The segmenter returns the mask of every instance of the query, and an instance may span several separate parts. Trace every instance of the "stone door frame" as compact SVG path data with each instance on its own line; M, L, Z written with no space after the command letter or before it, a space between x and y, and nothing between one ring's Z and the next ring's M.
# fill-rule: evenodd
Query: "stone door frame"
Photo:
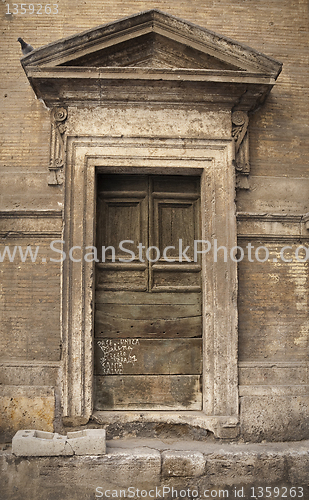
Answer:
M224 262L224 252L218 253L218 262L214 262L212 251L202 255L203 322L203 410L194 412L189 411L151 412L97 412L93 415L93 368L94 319L94 262L73 262L67 258L63 264L63 299L62 303L63 335L63 391L62 398L64 421L68 424L84 424L93 416L99 421L106 422L116 418L137 421L172 421L194 425L211 430L217 437L232 437L236 435L239 416L238 401L237 354L237 264L231 257ZM201 175L201 201L202 239L212 243L216 238L218 247L225 246L228 251L237 245L235 206L235 170L233 164L233 140L182 139L155 137L67 137L67 156L65 190L65 209L64 250L67 256L73 246L86 247L95 245L96 172L122 173Z

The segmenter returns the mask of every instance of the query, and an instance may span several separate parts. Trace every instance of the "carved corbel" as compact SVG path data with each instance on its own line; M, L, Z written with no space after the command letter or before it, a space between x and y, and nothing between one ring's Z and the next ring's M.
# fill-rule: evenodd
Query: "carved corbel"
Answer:
M234 140L235 148L235 157L236 179L238 188L249 189L248 176L250 172L249 153L249 142L248 129L249 119L247 113L239 110L232 113L232 136Z
M303 215L302 219L305 225L306 230L308 230L309 232L309 213L307 213Z
M66 128L65 122L67 118L67 110L62 107L54 108L51 113L51 129L50 152L49 176L48 183L50 185L59 185L63 184L63 169L65 162L65 143L64 139Z

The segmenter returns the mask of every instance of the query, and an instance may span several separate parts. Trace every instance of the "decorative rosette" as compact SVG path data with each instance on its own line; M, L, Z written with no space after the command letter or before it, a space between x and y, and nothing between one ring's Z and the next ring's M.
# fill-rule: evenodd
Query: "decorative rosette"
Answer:
M247 116L246 115L243 111L236 111L232 113L232 123L237 126L241 126L245 124Z
M62 122L66 120L68 114L66 109L62 107L58 108L57 107L54 111L54 120L57 122Z

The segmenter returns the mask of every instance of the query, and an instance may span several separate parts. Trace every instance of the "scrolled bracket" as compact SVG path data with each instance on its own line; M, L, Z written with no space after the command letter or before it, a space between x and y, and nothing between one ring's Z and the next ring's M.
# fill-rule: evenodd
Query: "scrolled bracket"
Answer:
M63 173L63 169L65 162L65 138L66 126L65 122L68 115L67 111L63 106L58 108L54 108L51 113L51 129L50 152L49 175L48 181L48 185L59 185L63 184L64 177Z
M248 176L250 172L249 151L249 138L248 129L249 119L247 113L239 110L233 112L231 117L232 121L232 136L234 140L235 148L235 161L236 175L237 187L244 189L249 189Z

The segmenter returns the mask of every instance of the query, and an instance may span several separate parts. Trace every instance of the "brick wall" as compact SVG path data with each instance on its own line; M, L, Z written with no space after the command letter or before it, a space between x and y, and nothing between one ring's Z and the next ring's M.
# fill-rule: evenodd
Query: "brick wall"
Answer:
M27 360L55 361L60 359L60 282L59 278L60 272L59 264L52 262L44 263L41 259L60 258L50 250L50 239L30 238L9 238L5 243L13 252L15 246L20 247L24 256L28 244L32 249L34 253L38 247L38 258L36 262L32 262L29 256L24 263L18 258L11 262L6 258L0 268L1 284L1 300L0 304L1 328L0 351L3 357L7 359L16 358ZM3 243L0 248L3 252Z

